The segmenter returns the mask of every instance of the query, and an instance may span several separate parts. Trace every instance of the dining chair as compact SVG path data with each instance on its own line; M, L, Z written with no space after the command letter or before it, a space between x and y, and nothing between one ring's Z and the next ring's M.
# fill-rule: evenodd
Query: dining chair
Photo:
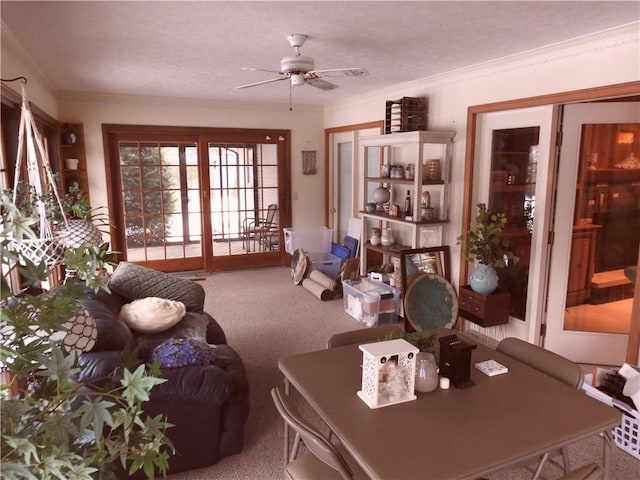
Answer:
M604 472L602 468L596 464L588 464L576 469L561 477L559 480L599 480L604 477Z
M275 387L271 391L272 398L278 412L286 423L295 433L295 438L291 452L285 452L286 459L285 472L290 480L301 480L324 479L322 480L341 479L347 480L356 479L368 479L367 475L344 449L331 443L327 438L303 419L292 403L290 397L286 396L279 388ZM301 440L311 454L299 456L299 448Z
M496 349L496 350L520 361L546 374L551 376L572 387L578 389L582 386L583 378L582 370L579 365L572 361L555 353L517 338L510 337L501 340Z
M572 361L555 353L517 338L509 337L500 341L496 350L524 363L576 389L580 389L583 381L583 376L582 371L579 365ZM565 472L570 472L570 462L568 452L568 448L565 446L560 449L549 452L548 457L550 463ZM552 458L562 455L562 465Z
M404 331L396 324L358 329L335 334L328 339L327 348L332 348L344 345L366 343L383 340L390 334L400 334Z

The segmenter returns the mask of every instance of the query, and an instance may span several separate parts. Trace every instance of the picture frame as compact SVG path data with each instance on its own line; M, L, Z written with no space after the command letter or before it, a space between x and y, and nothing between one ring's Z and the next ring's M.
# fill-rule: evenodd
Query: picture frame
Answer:
M413 279L418 275L424 273L433 273L450 281L450 250L449 246L439 246L437 247L425 247L410 249L402 249L400 252L400 265L401 279L400 286L403 293L406 292Z

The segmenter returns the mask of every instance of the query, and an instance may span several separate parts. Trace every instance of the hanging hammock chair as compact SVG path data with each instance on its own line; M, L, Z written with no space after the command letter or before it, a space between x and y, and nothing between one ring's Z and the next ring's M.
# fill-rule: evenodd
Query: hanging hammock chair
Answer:
M21 115L19 128L17 156L14 180L13 203L17 205L17 198L23 167L23 160L26 154L27 183L32 187L35 194L35 209L39 220L38 224L39 238L24 238L14 244L19 252L26 258L36 264L43 262L49 267L63 263L66 247L64 234L55 231L53 226L47 217L47 206L43 200L43 194L51 192L57 203L66 229L68 229L67 221L43 141L37 127L27 99L25 84L21 85L22 101Z

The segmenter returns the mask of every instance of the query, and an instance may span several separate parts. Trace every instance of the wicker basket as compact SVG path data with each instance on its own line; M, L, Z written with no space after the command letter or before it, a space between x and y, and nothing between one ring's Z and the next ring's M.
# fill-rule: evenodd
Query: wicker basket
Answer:
M60 236L52 238L38 239L23 239L15 245L20 254L35 264L39 264L43 262L50 267L64 263L66 247Z

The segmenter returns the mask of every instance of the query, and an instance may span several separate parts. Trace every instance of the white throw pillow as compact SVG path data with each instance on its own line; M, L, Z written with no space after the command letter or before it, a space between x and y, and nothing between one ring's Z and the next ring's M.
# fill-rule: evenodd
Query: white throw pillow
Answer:
M186 310L185 306L182 302L156 297L149 297L138 299L122 307L119 316L131 329L139 332L150 333L156 333L161 332L170 328L177 323L184 317Z

